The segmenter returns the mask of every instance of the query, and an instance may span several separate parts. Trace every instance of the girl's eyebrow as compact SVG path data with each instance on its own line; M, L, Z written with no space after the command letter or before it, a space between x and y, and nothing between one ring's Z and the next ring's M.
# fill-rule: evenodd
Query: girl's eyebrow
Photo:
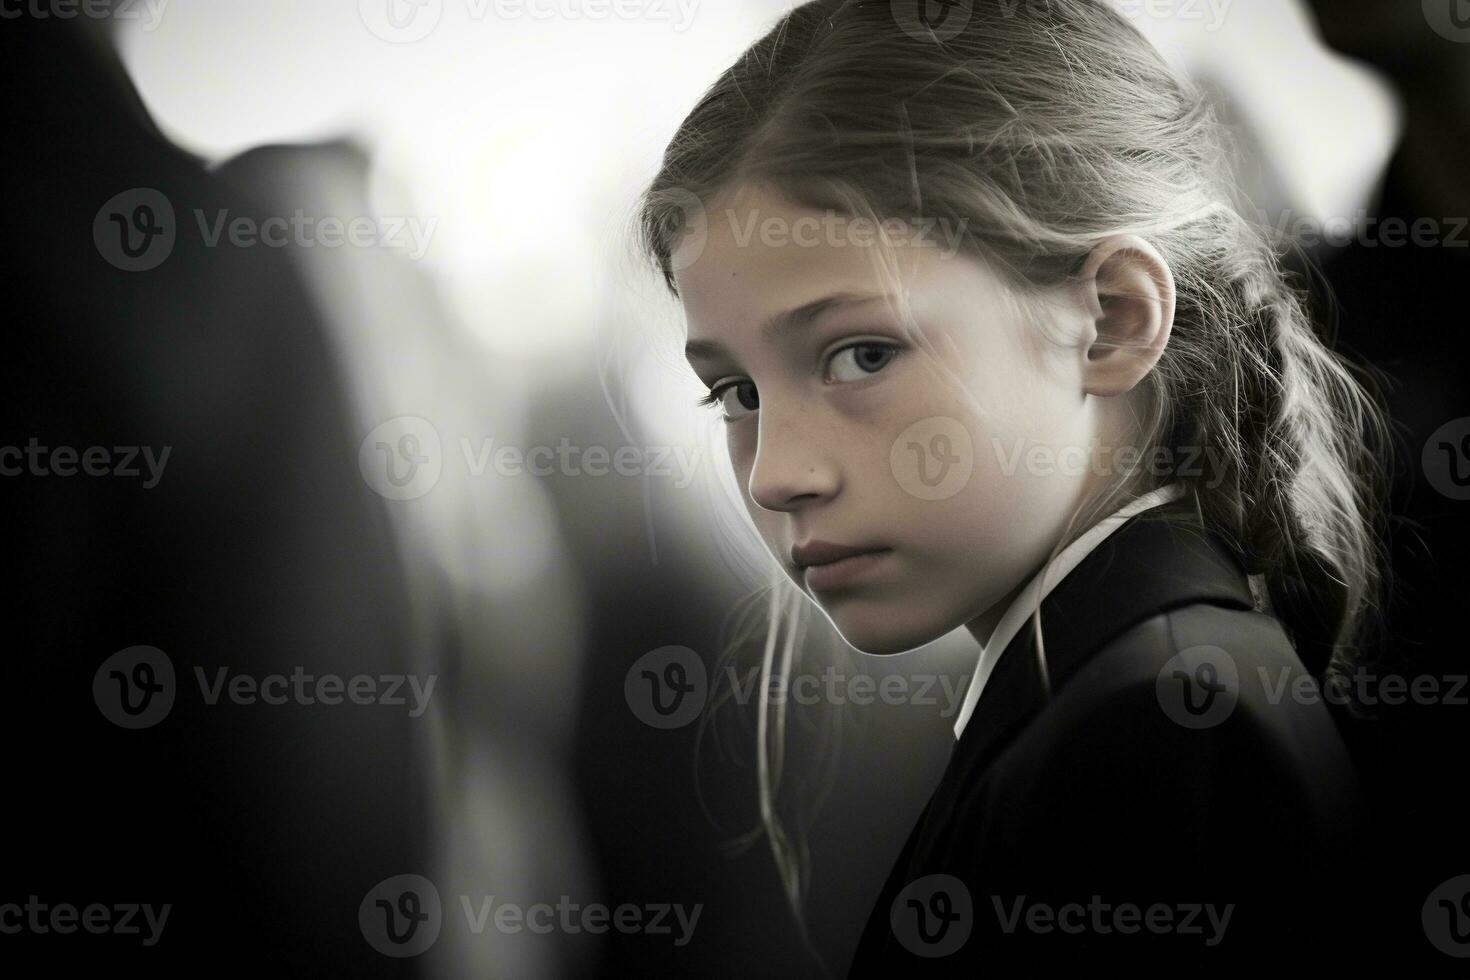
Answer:
M807 325L822 315L834 309L860 305L887 298L887 293L865 293L839 292L817 299L794 308L771 316L760 328L761 337L769 341L774 341L782 335ZM725 347L716 341L708 340L692 340L686 344L685 353L687 358L711 359L728 353Z

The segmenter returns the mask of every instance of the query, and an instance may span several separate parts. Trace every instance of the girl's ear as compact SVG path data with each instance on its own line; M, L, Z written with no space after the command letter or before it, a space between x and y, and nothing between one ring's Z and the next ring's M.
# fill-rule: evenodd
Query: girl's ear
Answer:
M1081 271L1079 281L1080 297L1095 329L1082 339L1084 392L1101 396L1114 396L1132 389L1151 371L1162 354L1170 334L1175 311L1175 288L1172 273L1165 259L1149 242L1135 235L1117 235L1100 242L1089 255Z

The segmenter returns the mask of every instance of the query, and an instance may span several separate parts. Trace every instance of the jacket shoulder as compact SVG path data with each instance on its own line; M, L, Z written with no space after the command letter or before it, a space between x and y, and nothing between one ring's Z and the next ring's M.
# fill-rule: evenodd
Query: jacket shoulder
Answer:
M1155 614L1105 643L1047 704L998 759L984 781L984 822L996 841L1036 835L1054 840L1076 825L1076 806L1086 800L1085 826L1115 849L1112 854L1086 853L1080 859L1104 865L1138 859L1168 842L1190 853L1212 856L1200 873L1228 878L1248 866L1292 864L1309 851L1324 855L1358 840L1364 825L1361 792L1345 747L1315 683L1297 657L1280 623L1264 613L1198 603Z
M1351 780L1346 751L1317 680L1306 670L1278 619L1262 612L1198 602L1157 613L1105 642L1061 688L1053 692L1045 708L1010 749L1023 756L1087 754L1088 746L1114 751L1142 751L1161 764L1199 764L1222 753L1251 760L1255 778L1268 779L1274 771L1292 783ZM1232 767L1215 769L1223 779Z
M1152 615L1107 641L1064 683L985 771L973 773L947 838L942 864L999 909L1018 899L1057 908L1094 902L1183 909L1202 902L1233 915L1221 949L1205 949L1181 934L1156 949L1182 963L1197 955L1249 965L1285 943L1306 961L1325 962L1331 953L1341 901L1352 901L1351 856L1366 840L1365 814L1350 763L1325 705L1291 692L1297 678L1310 679L1276 619L1251 610L1195 602ZM1155 946L1110 935L1013 937L1002 931L975 939L972 953L1017 963L1068 961L1083 954L1118 963L1154 955Z

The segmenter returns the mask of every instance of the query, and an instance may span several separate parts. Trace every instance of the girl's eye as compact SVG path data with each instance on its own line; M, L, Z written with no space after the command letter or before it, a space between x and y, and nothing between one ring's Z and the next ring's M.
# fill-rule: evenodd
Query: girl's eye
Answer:
M856 381L876 373L888 365L900 351L895 345L877 342L861 342L842 349L836 352L829 363L829 380L840 382Z
M709 405L719 404L727 421L735 420L756 411L759 407L759 398L757 390L753 382L748 379L716 385L702 400L700 404Z

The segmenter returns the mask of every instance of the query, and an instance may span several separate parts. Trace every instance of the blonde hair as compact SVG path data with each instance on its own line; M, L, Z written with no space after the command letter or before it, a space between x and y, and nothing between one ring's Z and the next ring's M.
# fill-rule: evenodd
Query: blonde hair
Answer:
M1146 382L1151 412L1140 423L1142 445L1179 451L1209 447L1222 472L1175 475L1194 496L1201 525L1229 543L1260 590L1260 603L1279 617L1309 669L1322 677L1349 672L1371 646L1383 574L1382 526L1390 439L1372 373L1343 360L1320 339L1268 233L1243 217L1227 165L1227 137L1200 91L1176 74L1133 26L1101 0L974 0L963 28L942 37L894 19L900 3L816 0L793 9L718 78L680 126L639 206L641 242L676 297L677 246L689 220L689 201L710 202L724 189L755 181L774 186L794 202L872 219L921 216L964 229L961 249L1001 270L1020 293L1068 282L1097 243L1114 234L1139 234L1159 250L1173 272L1178 295L1170 342ZM760 817L790 901L800 920L806 851L782 830L775 802L784 751L782 712L772 721L763 688L758 706ZM799 663L802 640L786 586L772 583L764 631L740 614L731 651L758 636L763 678ZM1141 488L1136 473L1126 473L1114 489L1074 516L1071 530L1087 527Z

